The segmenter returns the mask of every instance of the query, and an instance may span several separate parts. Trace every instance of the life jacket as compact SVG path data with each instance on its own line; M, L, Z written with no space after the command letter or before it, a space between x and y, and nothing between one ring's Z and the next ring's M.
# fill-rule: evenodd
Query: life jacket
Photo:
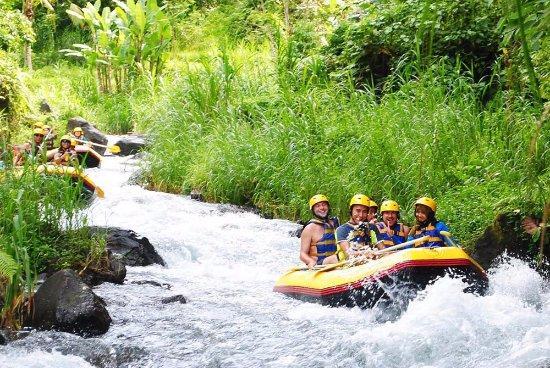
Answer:
M311 223L317 224L323 226L324 232L323 236L317 243L310 246L309 255L312 257L317 257L317 264L321 264L325 258L334 254L337 252L336 239L335 234L335 230L339 225L339 221L337 217L333 217L324 221L316 218L309 220L306 226Z
M381 240L384 246L384 247L388 247L405 242L406 238L405 233L405 227L402 223L397 223L391 228L383 222L379 222L375 224L378 229L379 233L378 240Z
M426 243L424 243L423 247L438 247L445 246L445 242L443 238L440 233L440 231L448 228L442 221L438 221L434 223L431 222L427 225L423 227L417 224L412 227L409 234L409 238L416 239L420 238L424 236L428 236L429 237Z

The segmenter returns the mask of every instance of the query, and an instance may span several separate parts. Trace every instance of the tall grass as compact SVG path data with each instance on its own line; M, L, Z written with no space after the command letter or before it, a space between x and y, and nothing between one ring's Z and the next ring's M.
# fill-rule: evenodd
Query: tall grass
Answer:
M23 308L30 305L25 301L34 290L36 275L42 272L72 266L85 260L90 248L90 237L85 230L77 230L85 224L86 218L80 211L83 203L80 199L81 187L72 183L70 178L42 175L37 173L33 165L29 164L20 169L7 168L0 173L0 242L0 251L5 261L14 266L6 272L5 263L0 265L0 275L5 276L0 282L0 293L4 301L1 316L3 326L19 327L19 319L23 314Z
M174 85L164 90L164 98L155 100L150 108L150 113L141 123L141 128L149 128L154 137L149 173L150 184L161 190L187 192L192 189L200 189L208 200L254 205L266 214L295 219L308 217L307 198L320 191L329 195L334 211L346 217L348 197L358 192L366 193L378 201L388 198L395 199L402 205L405 221L412 221L412 203L419 195L434 196L440 204L439 217L448 221L459 238L468 243L490 223L498 211L541 205L548 190L548 156L550 151L548 126L537 138L538 148L537 169L533 167L529 146L530 137L534 134L538 111L523 101L501 92L485 107L480 104L474 83L453 65L443 62L432 66L418 77L395 78L399 85L379 98L372 90L361 91L326 81L312 83L291 70L292 78L286 78L274 63L252 67L254 59L244 60L242 53L203 61L203 67L190 69Z

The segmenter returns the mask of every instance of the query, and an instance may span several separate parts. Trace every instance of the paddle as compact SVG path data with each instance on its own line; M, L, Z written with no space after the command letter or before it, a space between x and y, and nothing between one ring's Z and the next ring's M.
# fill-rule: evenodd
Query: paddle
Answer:
M373 252L374 255L379 255L387 253L393 251L401 249L410 245L414 245L421 244L428 240L429 236L423 236L423 237L415 239L377 251ZM316 270L316 274L328 271L357 261L359 258L352 258L337 263L325 265L316 265L312 270ZM305 271L310 269L305 267L294 267L287 272L301 271Z
M458 245L453 241L451 237L451 233L447 231L442 230L440 233L444 238L445 239L445 243L449 246L457 247Z
M410 245L418 246L418 245L423 243L429 239L429 236L424 236L419 238L408 241L389 247L383 249L375 252L376 255L382 254L393 251L401 249Z
M79 139L73 137L74 140L81 143L90 143L95 146L107 148L109 151L110 152L114 154L120 153L121 151L120 147L116 145L105 145L97 143L91 141L87 141Z

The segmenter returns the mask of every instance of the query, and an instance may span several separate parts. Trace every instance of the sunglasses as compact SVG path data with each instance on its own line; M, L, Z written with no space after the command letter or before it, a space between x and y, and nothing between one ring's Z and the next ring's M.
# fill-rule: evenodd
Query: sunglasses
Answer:
M66 143L70 144L70 141L68 140L62 140L61 143L64 144L62 143Z
M41 134L34 134L34 136L38 136L43 137L45 136Z

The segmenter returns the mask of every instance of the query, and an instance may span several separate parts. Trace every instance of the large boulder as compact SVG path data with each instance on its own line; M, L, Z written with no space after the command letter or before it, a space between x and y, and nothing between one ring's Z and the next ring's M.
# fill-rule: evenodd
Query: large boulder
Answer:
M127 266L145 266L155 264L166 265L163 259L156 251L153 246L146 237L139 237L134 231L117 228L91 228L92 233L93 232L105 231L107 236L106 243L106 248L113 253L114 256Z
M93 125L81 117L74 117L69 120L67 126L68 131L72 131L76 127L80 127L83 129L85 137L90 141L103 145L107 145L108 141L107 137L103 134ZM95 151L102 155L105 153L106 147L94 146L93 147Z
M125 265L117 258L113 256L111 251L107 250L107 256L101 264L87 268L80 272L80 276L85 283L90 286L95 286L104 282L108 282L118 284L123 284L127 271Z
M505 252L509 255L526 261L534 263L538 256L540 249L540 241L537 241L525 228L524 224L528 218L523 217L520 212L517 211L498 215L493 224L487 228L482 236L476 240L475 246L471 256L485 269L489 268L496 258ZM546 259L550 259L550 248L548 245L550 236L550 232L547 232L544 253ZM548 275L549 269L547 264L542 263L537 266L538 270Z
M42 284L33 297L33 313L30 319L30 326L40 329L50 329L77 334L86 337L99 335L105 333L109 328L111 321L109 314L105 307L105 302L92 291L78 276L73 270L61 270L52 275Z
M141 151L147 146L147 142L143 136L131 135L133 136L126 136L119 139L115 144L115 145L120 147L120 151L117 155L125 156L139 153Z

